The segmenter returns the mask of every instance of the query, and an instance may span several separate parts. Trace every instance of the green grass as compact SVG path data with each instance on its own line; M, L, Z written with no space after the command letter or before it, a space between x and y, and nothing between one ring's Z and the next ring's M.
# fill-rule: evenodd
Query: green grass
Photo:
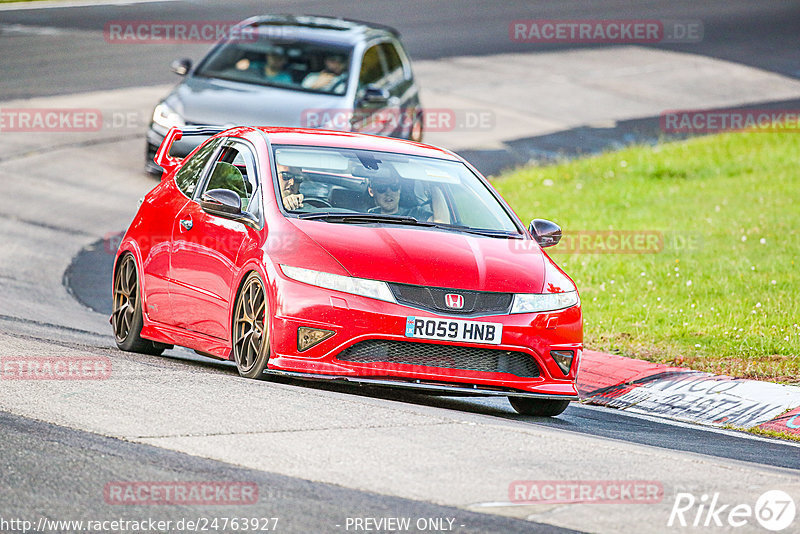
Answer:
M787 440L800 442L800 436L796 434L791 434L787 432L778 431L763 429L756 427L754 427L749 429L733 428L733 430L744 431L748 432L752 434L771 438L775 438Z
M565 252L563 244L546 250L576 282L582 296L586 348L740 377L762 378L785 382L800 382L800 182L800 137L790 133L734 133L650 146L639 146L552 166L524 168L501 176L493 182L524 221L543 217L561 224L565 237L576 232L615 230L662 233L665 241L661 252L648 254L574 254Z

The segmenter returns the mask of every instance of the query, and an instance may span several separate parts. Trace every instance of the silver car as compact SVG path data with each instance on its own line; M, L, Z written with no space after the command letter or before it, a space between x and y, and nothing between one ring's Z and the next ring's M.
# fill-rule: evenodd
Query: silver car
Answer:
M396 30L381 25L329 17L276 15L250 18L240 23L195 66L187 59L173 61L172 69L185 78L155 107L147 136L146 169L152 173L162 173L152 158L171 126L221 126L240 125L301 127L363 132L422 141L423 113L410 61ZM204 137L184 137L173 146L172 156L183 157L203 141Z

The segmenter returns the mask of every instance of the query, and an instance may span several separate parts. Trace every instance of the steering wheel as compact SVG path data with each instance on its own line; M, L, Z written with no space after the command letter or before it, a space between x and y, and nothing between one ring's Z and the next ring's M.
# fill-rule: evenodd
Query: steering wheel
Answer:
M303 202L304 204L307 203L313 207L327 207L329 208L333 206L325 199L317 197L304 197Z

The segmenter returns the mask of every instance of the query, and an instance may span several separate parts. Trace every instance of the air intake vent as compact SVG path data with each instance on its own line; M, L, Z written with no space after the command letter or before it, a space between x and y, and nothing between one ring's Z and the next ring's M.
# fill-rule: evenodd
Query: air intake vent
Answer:
M521 352L414 342L374 340L360 342L350 347L337 356L337 360L362 363L381 363L424 366L494 373L507 373L526 378L539 377L539 368L531 356Z

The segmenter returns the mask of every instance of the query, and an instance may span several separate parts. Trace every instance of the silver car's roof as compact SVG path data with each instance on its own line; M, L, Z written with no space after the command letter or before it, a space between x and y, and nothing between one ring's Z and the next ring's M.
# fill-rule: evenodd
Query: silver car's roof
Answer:
M374 35L389 34L395 37L399 37L399 33L396 29L383 25L349 19L310 15L263 15L249 18L241 22L240 26L268 26L291 27L293 36L301 40L322 41L334 44L353 45Z

